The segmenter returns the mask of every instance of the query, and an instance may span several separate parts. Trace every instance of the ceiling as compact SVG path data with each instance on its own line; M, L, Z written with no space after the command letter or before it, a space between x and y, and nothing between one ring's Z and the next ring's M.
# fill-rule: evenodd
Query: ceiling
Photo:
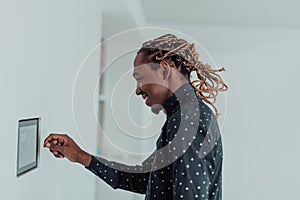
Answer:
M300 28L300 11L299 13L300 4L300 0L184 0L141 0L141 4L140 6L143 10L145 21L148 24L162 24L195 25L224 26L260 26L294 28Z

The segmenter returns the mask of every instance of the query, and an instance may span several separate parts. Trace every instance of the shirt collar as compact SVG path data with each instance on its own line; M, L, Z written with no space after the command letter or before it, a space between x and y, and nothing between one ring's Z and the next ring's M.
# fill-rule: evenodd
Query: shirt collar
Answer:
M168 117L174 113L177 109L177 106L179 109L180 103L180 102L184 101L184 97L190 94L191 94L195 95L195 91L191 84L189 83L187 83L183 85L176 91L166 100L164 104L164 108Z

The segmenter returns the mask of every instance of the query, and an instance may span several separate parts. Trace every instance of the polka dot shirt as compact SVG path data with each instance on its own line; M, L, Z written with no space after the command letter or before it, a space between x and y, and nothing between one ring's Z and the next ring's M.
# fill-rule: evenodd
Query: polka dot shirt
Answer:
M172 200L187 199L216 200L222 200L222 163L223 157L222 144L219 127L215 116L211 110L196 94L193 88L190 84L185 84L166 100L164 107L166 112L167 118L156 144L156 151L149 156L141 165L130 166L115 162L109 161L100 157L93 156L91 164L87 168L115 189L122 189L138 193L145 194L145 200L154 199L168 199Z

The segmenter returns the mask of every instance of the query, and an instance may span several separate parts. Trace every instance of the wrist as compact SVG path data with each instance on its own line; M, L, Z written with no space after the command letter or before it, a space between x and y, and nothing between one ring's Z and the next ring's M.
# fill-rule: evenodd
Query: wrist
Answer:
M89 154L85 152L83 152L79 157L79 158L78 162L84 166L87 167L90 165L92 158L93 157Z

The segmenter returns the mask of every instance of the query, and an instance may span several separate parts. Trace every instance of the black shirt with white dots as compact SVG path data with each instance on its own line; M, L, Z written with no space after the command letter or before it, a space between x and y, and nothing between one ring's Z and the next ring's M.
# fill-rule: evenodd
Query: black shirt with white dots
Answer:
M149 156L141 165L130 166L115 162L109 161L100 157L93 156L91 163L87 168L115 189L122 189L138 193L145 194L145 199L168 199L172 200L185 199L222 200L222 163L223 157L222 144L219 127L215 116L211 109L205 104L201 98L197 96L195 91L190 84L186 84L181 87L170 97L166 101L164 106L167 118L156 144L156 151Z

